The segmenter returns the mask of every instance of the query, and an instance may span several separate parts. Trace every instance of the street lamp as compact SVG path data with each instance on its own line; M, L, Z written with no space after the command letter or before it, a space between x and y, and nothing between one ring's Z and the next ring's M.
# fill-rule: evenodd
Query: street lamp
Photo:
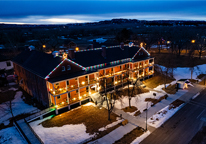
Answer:
M46 48L46 45L41 46L44 48Z
M191 40L191 43L195 43L195 40Z

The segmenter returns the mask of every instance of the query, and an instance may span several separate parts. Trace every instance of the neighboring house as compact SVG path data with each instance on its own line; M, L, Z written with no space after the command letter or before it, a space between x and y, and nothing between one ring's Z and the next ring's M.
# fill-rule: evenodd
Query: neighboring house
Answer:
M2 69L9 70L13 68L13 62L7 57L3 55L0 55L0 69Z
M127 82L127 78L134 80L138 78L138 79L143 80L153 76L154 72L154 58L150 57L150 55L143 47L141 48L135 45L131 46L122 44L121 45L108 47L102 46L102 48L97 48L85 50L75 51L72 49L68 49L68 54L60 55L56 52L54 55L41 52L37 51L31 51L27 50L23 52L13 59L15 72L18 76L18 80L20 81L22 87L30 94L40 102L44 105L48 107L54 105L59 108L65 106L69 108L74 104L80 103L87 99L92 95L104 92L104 86L106 81L106 89L111 90L118 86L123 86L123 84Z

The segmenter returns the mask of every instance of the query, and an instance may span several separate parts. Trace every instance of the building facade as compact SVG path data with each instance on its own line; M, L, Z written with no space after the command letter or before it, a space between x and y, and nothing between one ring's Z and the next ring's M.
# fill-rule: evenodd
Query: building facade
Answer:
M69 106L69 109L72 104L80 103L85 100L91 98L89 96L103 92L106 84L106 90L111 90L124 84L128 79L133 80L138 79L142 81L153 76L154 72L154 58L150 57L150 54L143 48L132 44L128 45L120 44L122 45L97 48L76 51L69 48L68 53L58 54L47 54L36 51L26 51L17 56L13 61L14 63L14 69L17 75L21 85L25 90L45 106L55 106L58 108Z

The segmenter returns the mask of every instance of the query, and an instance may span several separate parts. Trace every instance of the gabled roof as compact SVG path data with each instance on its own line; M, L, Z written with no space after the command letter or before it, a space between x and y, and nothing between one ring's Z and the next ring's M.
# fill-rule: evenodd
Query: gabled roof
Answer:
M75 55L75 59L73 61L85 67L92 66L100 64L107 63L114 61L120 60L128 58L132 58L140 48L138 47L132 47L124 46L124 50L120 49L120 47L111 48L107 48L106 51L106 59L101 55L102 51L101 49L97 50L86 51L80 52L76 52Z
M12 61L18 64L28 70L44 78L62 61L62 58L58 57L53 58L55 57L51 54L48 54L41 52L33 50L32 51L26 50L24 51L15 57Z
M32 51L26 50L20 54L15 57L12 61L16 63L35 74L41 76L39 77L45 78L54 68L60 64L63 60L61 57L55 57L51 54L48 54L41 52L33 50ZM106 50L106 58L105 58L101 55L102 51L102 49L79 52L75 52L75 60L71 60L73 61L80 65L84 67L87 67L115 61L124 59L131 58L138 52L140 48L138 47L133 46L133 47L124 46L124 50L120 49L120 47L108 48ZM148 57L150 56L146 57L144 58L150 58Z

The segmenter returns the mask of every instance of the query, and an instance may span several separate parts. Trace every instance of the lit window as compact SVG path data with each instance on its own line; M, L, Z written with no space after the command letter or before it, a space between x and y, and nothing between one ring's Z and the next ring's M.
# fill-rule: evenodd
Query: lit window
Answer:
M62 66L62 71L65 71L65 66Z
M71 70L71 66L69 65L67 65L67 70Z

